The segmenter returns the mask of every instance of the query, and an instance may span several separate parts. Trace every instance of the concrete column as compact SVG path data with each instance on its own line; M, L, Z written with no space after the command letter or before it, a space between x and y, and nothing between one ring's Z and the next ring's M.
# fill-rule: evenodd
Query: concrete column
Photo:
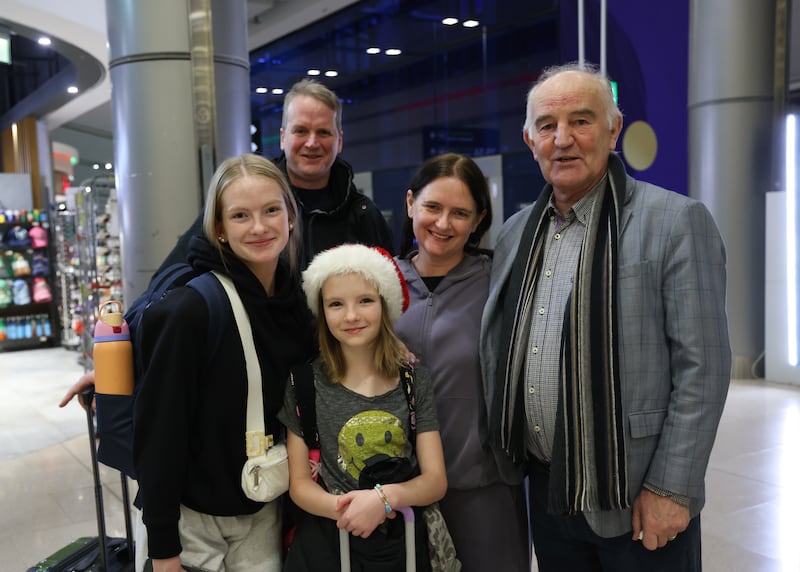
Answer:
M775 183L772 179L774 34L775 0L690 0L689 93L689 195L707 204L721 230L728 252L728 285L727 306L733 357L733 378L751 378L751 366L764 350L764 263L765 193L773 189Z
M215 91L216 97L216 155L219 162L229 157L250 151L250 138L249 127L251 122L249 65L247 17L246 0L211 0L213 28Z
M193 18L203 17L196 12L190 16L190 2L163 2L159 0L106 0L114 129L114 159L121 223L123 266L123 293L125 300L131 301L144 290L152 274L201 209L205 192L200 158L206 156L213 171L215 159L242 152L249 142L249 80L246 41L246 0L212 0L211 5L212 24L218 19L222 24L218 30L212 25L213 41L206 40L206 45L197 45L199 34L192 34ZM216 43L221 49L220 61L214 58L214 72L203 77L193 73L192 54L205 51L214 55L214 47ZM209 115L217 120L209 132L216 134L212 148L207 144L201 147L200 140L206 129ZM217 91L209 83L215 76L226 83L218 100L212 95ZM203 107L194 105L198 101L207 104Z

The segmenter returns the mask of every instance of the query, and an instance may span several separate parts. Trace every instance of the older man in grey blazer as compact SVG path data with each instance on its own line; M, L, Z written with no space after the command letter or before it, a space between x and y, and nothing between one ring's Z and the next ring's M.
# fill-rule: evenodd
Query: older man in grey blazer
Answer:
M481 357L494 444L530 478L531 528L540 571L700 571L700 514L705 498L704 477L729 386L731 356L725 308L725 249L708 210L699 202L629 177L614 151L623 123L608 81L593 69L571 65L547 70L529 93L523 136L548 183L535 203L506 221L496 243L490 293L482 320Z

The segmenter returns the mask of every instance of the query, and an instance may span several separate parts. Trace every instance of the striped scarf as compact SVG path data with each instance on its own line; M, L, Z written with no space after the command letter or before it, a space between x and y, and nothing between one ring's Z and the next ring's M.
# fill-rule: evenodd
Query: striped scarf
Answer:
M616 303L616 286L618 225L625 178L621 163L611 155L608 184L602 188L588 219L571 293L565 309L562 337L559 398L551 463L548 511L555 514L569 514L600 509L607 510L626 508L629 504L620 387ZM553 188L548 185L537 199L522 235L510 276L504 287L503 311L496 391L491 427L500 431L495 437L503 449L516 461L525 460L525 406L523 368L527 346L527 311L523 306L537 286L544 254L544 244L549 221L548 207ZM622 181L622 187L617 189L615 183Z

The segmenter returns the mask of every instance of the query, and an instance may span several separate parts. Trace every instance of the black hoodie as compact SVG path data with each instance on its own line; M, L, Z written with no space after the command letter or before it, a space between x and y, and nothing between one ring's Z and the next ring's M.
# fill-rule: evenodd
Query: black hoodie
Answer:
M169 558L181 552L178 532L179 504L199 512L219 516L253 514L264 505L245 498L240 485L241 470L246 458L244 447L247 383L244 355L232 313L223 325L209 323L209 314L204 298L190 287L178 287L146 310L143 316L143 356L147 365L135 406L134 452L151 558ZM202 236L191 240L189 261L197 271L218 270L232 277L250 319L262 374L267 431L283 435L276 414L280 408L290 365L317 354L311 316L297 281L292 279L287 266L281 261L276 272L274 296L267 297L261 284L245 265L234 256L225 256L224 263L218 250ZM207 355L207 330L225 326L225 333L210 365Z

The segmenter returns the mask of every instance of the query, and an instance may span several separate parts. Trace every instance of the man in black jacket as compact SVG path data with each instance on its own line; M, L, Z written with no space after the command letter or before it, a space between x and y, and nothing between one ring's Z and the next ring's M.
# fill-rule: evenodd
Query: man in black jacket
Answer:
M379 246L394 254L392 233L382 214L370 198L361 193L354 185L352 167L338 156L343 147L342 114L341 102L332 90L313 80L305 79L294 84L285 97L280 136L282 155L273 160L287 176L298 205L303 237L303 254L297 258L301 261L300 267L304 269L317 253L337 245L356 242L372 246ZM202 213L181 237L155 274L175 263L185 261L191 236L202 234Z
M280 139L283 155L274 161L287 176L298 204L302 225L305 267L317 253L340 244L355 242L382 247L393 253L392 235L387 223L374 203L355 188L351 166L338 156L343 146L342 107L336 93L314 80L304 79L294 85L285 97Z

